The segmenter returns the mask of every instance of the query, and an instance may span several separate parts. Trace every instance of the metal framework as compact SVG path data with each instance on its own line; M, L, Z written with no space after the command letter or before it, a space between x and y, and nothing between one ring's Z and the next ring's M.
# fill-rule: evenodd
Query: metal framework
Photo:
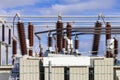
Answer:
M105 16L101 14L97 15L77 15L79 16L67 15L68 16L64 15L60 17L62 17L62 21L64 24L63 23L64 27L65 27L67 22L73 23L72 24L72 30L73 34L72 32L71 36L79 35L90 34L106 34L106 32L105 24L106 22L110 22L111 24L111 35L112 34L120 34L120 15L105 15ZM21 15L20 17L22 22L24 22L25 23L25 27L27 27L26 23L30 22L32 22L35 28L36 27L45 27L49 29L44 31L43 32L40 28L40 31L36 30L39 32L35 32L35 35L39 38L41 38L37 35L40 34L51 32L56 34L54 35L58 35L56 33L56 31L60 29L55 29L56 25L55 27L55 23L56 23L59 16L50 16L52 15L48 16L50 15L47 16L43 15L45 16L32 15L34 16L28 15ZM14 25L12 24L13 22L13 18L16 16L12 15L0 15L0 18L3 18L3 20L7 20L8 21L4 21L7 24ZM102 27L98 29L102 29L101 30L101 33L94 32L95 28L94 27L94 23L98 20L100 20L101 24L102 22ZM18 21L14 21L14 24L18 23L16 22ZM66 31L66 28L61 29L64 31L65 29ZM0 21L1 24L3 21ZM18 17L20 16L18 15L17 15ZM14 26L15 28L17 27L15 26ZM110 33L107 33L108 34L110 34ZM100 30L96 30L98 31ZM49 27L51 28L48 28Z

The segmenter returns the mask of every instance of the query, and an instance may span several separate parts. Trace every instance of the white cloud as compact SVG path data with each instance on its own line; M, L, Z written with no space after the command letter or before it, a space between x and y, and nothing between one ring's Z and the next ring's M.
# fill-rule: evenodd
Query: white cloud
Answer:
M33 5L38 2L41 2L38 0L2 0L0 3L0 8L12 8L16 7L29 5Z
M23 11L21 10L15 10L7 11L3 9L0 10L0 15L15 15L17 13L23 14Z
M53 0L1 0L0 4L0 8L7 9L5 8L10 8L23 7L31 5L29 6L34 5L37 3L46 3L51 1ZM31 9L30 8L30 10L31 10Z
M84 0L86 1L78 0L65 0L59 1L61 2L63 1L63 3L57 4L59 3L55 4L50 3L53 5L49 7L45 7L37 8L35 6L36 3L43 3L52 1L50 0L43 0L45 1L41 0L18 0L20 1L16 0L12 0L14 1L8 0L9 1L4 0L2 2L1 0L0 6L1 10L0 8L0 14L4 14L8 15L6 14L12 15L10 14L15 15L16 12L18 12L22 14L30 14L31 12L30 8L32 9L32 13L34 14L35 12L38 16L38 12L43 15L55 15L59 12L61 12L63 14L78 14L82 12L89 11L89 12L93 10L95 11L96 10L107 10L113 7L115 3L115 1L113 0L86 0L88 1ZM19 7L19 6L24 8L16 10L12 9L13 8ZM34 5L34 7L26 7L24 7L28 5ZM11 10L7 11L9 10L4 10L8 8L11 8ZM69 4L64 4L64 3L68 3ZM106 3L107 1L107 5Z
M65 5L61 4L63 5L59 4L52 5L52 7L48 8L42 8L40 12L42 14L57 14L55 13L62 12L64 14L68 14L77 13L75 12L79 13L83 11L94 10L96 10L101 9L99 10L109 9L113 7L115 3L115 1L111 0L105 0L107 1L104 0L90 0L86 2L79 2L75 4L69 4ZM107 5L106 3L107 2Z

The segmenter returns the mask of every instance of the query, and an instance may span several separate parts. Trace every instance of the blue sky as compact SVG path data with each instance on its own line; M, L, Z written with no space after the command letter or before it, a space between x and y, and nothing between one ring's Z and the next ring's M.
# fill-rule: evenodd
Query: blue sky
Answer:
M0 14L15 14L15 12L18 12L24 15L55 15L59 12L61 12L63 14L68 15L72 15L70 14L74 15L87 14L96 14L100 12L105 13L103 14L112 13L111 10L115 12L115 13L119 13L119 7L120 9L119 3L120 1L118 0L19 0L21 1L15 0L2 0L0 4Z
M57 16L60 11L62 14L63 15L75 15L73 16L78 15L98 15L98 13L101 13L105 15L111 15L115 14L116 15L120 15L120 5L119 7L120 0L1 0L0 3L0 15L14 15L18 12L22 15L40 15L38 16L47 15L53 15ZM84 51L83 52L91 50L92 40L92 36L90 35L86 35L88 36L80 36L80 51ZM101 40L100 46L100 50L105 50L105 48L103 46L105 41L104 40L104 35ZM44 40L43 41L43 47L46 48L44 45L46 44ZM37 27L35 31L37 31L38 28ZM38 40L36 38L35 42ZM81 48L81 45L85 45L83 46ZM44 27L43 30L46 30ZM43 35L44 36L43 38L47 37ZM38 44L38 43L34 43L37 44ZM90 41L91 39L91 43Z

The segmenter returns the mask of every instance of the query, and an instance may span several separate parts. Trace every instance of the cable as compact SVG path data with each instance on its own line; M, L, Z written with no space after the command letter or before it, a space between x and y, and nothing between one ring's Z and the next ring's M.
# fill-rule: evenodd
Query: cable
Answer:
M17 17L19 22L20 18L20 14L18 13L17 12L13 18L13 37L14 35L14 25L16 17Z

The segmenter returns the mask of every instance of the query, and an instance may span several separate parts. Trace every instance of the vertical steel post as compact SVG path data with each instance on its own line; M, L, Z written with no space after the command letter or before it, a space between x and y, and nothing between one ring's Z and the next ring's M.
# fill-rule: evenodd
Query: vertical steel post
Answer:
M0 42L0 67L2 65L2 61L1 52L1 48L2 42Z
M48 80L52 80L52 70L51 61L49 61L48 72Z
M2 40L4 43L5 39L5 26L6 25L2 24Z
M6 45L6 65L8 65L8 47L9 47L7 43Z

